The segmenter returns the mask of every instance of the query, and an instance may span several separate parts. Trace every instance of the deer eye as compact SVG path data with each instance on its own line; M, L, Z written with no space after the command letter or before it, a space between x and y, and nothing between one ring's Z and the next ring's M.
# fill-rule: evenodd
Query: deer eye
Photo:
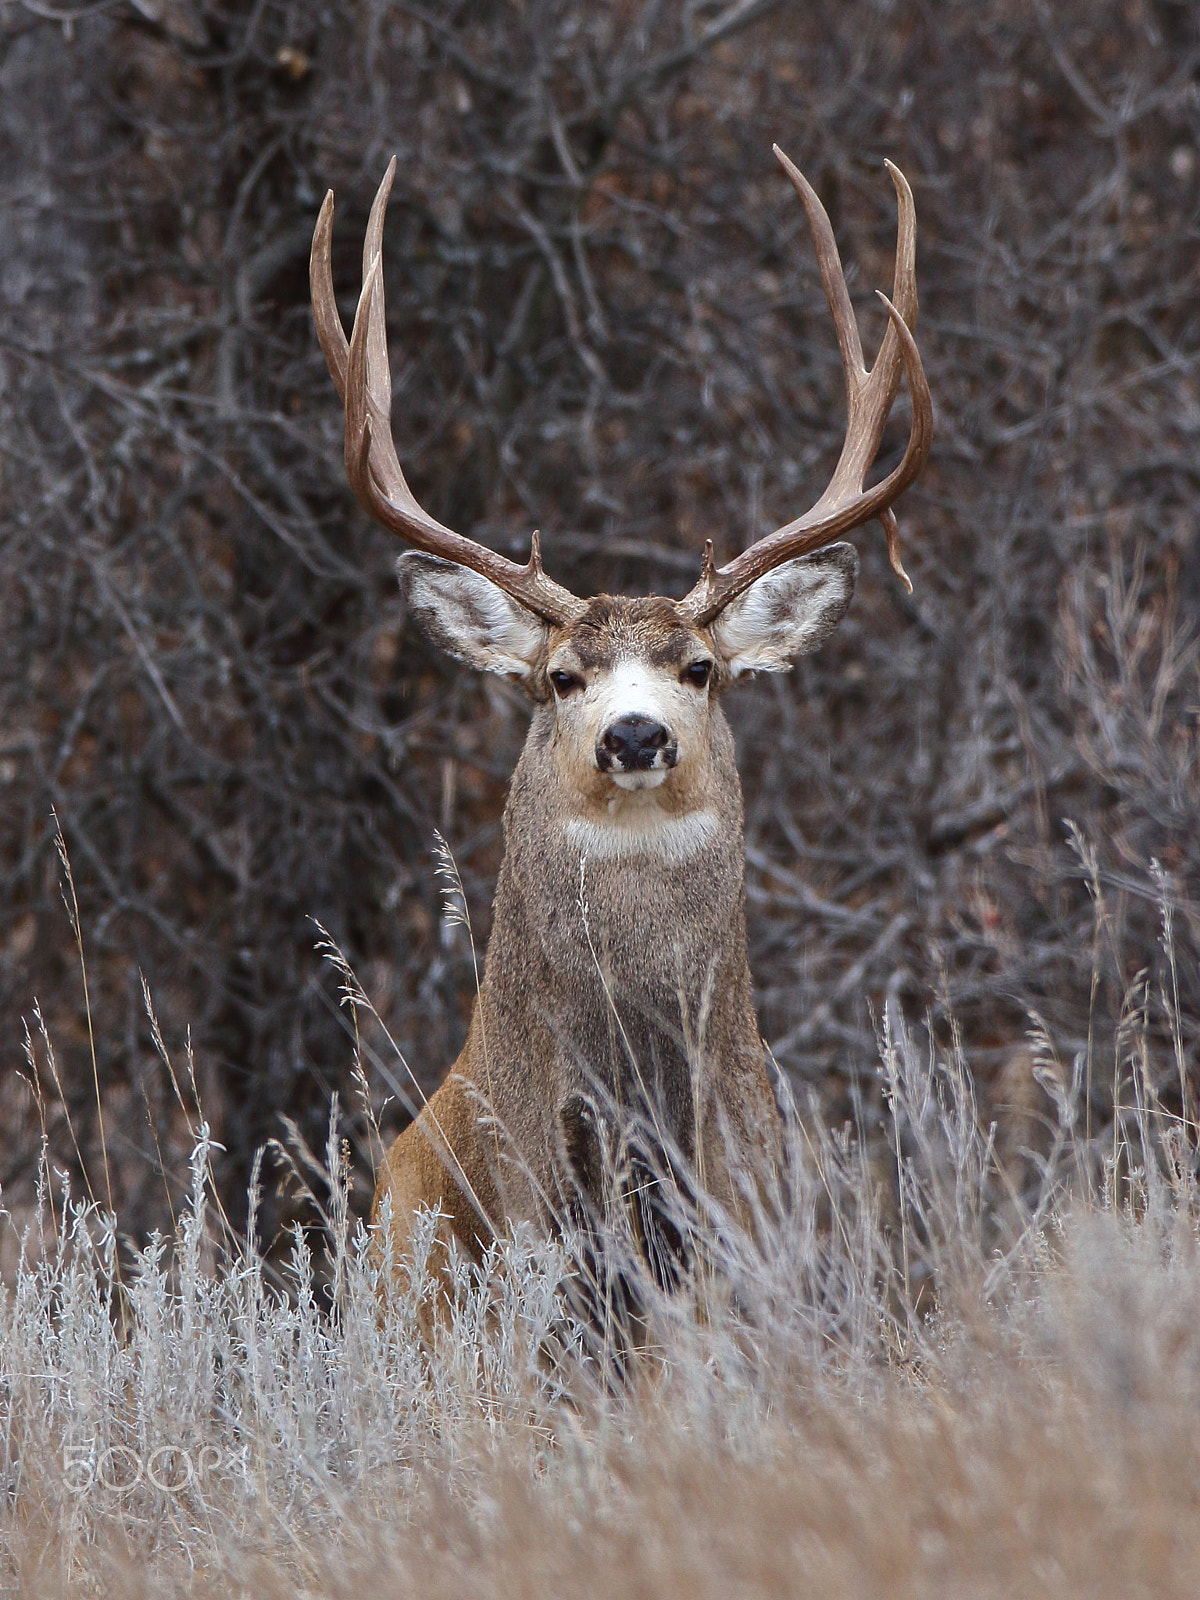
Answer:
M576 675L564 670L558 669L549 672L549 680L556 694L561 697L569 694L575 690L583 687L583 680Z
M698 688L706 687L710 679L713 663L708 660L700 660L692 663L683 669L681 676L681 681Z

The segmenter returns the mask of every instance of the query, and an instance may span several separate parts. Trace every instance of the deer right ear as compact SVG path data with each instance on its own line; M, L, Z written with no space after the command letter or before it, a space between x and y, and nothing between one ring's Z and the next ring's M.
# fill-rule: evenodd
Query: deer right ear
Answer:
M527 681L549 635L549 626L481 574L436 556L414 551L399 556L396 575L409 609L431 641L455 658L478 669Z

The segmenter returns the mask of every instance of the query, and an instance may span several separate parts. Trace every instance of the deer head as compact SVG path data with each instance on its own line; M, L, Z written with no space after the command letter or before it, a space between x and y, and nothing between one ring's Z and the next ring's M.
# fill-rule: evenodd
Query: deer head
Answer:
M565 770L598 792L657 788L703 744L708 699L746 671L784 671L796 657L816 648L839 621L851 598L858 564L852 548L832 542L874 517L883 522L893 569L911 591L899 559L897 526L891 505L921 472L932 438L932 404L912 330L916 322L915 213L910 188L898 169L887 163L898 197L899 227L893 298L880 295L890 322L873 368L867 369L831 225L819 198L794 164L776 146L775 153L805 206L842 357L849 411L845 441L830 484L812 508L718 568L708 541L699 580L686 598L622 602L603 596L584 602L544 574L537 532L524 567L442 525L426 513L408 489L390 429L392 389L386 342L381 250L384 216L395 170L394 157L374 199L364 245L362 290L349 342L336 309L330 266L333 195L326 195L313 241L310 278L319 339L345 411L345 465L354 494L371 516L414 547L397 565L412 610L433 638L459 660L513 679L537 702L554 707ZM902 460L879 484L863 488L903 373L913 402L909 438Z

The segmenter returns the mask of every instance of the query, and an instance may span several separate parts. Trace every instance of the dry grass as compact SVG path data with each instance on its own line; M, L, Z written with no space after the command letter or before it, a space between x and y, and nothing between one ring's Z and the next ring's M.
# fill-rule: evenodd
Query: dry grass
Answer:
M0 1327L4 1579L17 1594L358 1595L369 1587L425 1596L480 1595L1164 1596L1194 1594L1200 1575L1200 1209L1195 1127L1161 1108L1150 1013L1170 1006L1171 984L1126 1006L1127 1116L1087 1137L1083 1120L1086 1059L1066 1074L1036 1027L1029 1048L1059 1110L1033 1180L1019 1187L978 1118L966 1061L909 1035L894 1008L882 1021L881 1070L893 1131L891 1150L823 1125L815 1103L790 1121L789 1196L750 1239L717 1219L709 1226L718 1273L669 1298L644 1285L654 1357L616 1384L574 1336L564 1300L565 1247L520 1234L476 1281L464 1272L451 1323L422 1345L417 1287L380 1314L380 1263L352 1212L335 1105L323 1161L296 1151L323 1225L296 1238L280 1279L251 1236L237 1241L212 1203L209 1132L198 1126L189 1197L172 1238L156 1238L122 1266L114 1218L93 1200L74 1200L44 1155L37 1207L22 1222L6 1216L8 1276Z

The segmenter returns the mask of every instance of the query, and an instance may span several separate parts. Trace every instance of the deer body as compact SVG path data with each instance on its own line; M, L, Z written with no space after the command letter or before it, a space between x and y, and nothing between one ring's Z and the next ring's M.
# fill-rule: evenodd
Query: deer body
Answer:
M323 350L346 409L345 463L352 488L370 513L415 547L397 562L410 616L456 658L519 683L535 704L531 727L510 788L490 947L467 1042L449 1077L385 1155L373 1215L389 1218L397 1262L409 1261L413 1221L421 1206L440 1212L440 1244L480 1258L490 1239L517 1221L594 1223L614 1202L632 1209L638 1241L661 1283L673 1281L671 1224L656 1221L651 1193L662 1172L680 1170L724 1211L741 1212L780 1152L780 1128L753 1005L744 920L742 802L731 734L718 700L729 684L746 673L782 670L823 641L849 605L858 565L852 548L833 539L874 516L883 521L894 568L903 579L891 502L919 473L931 442L932 407L911 328L916 318L913 203L906 183L893 167L901 221L891 322L873 368L866 368L828 217L802 175L779 155L807 210L846 373L849 425L832 483L812 509L717 569L709 542L699 583L684 599L573 596L543 573L537 536L524 568L440 525L419 506L407 485L392 442L381 261L383 219L394 163L375 198L364 249L364 287L349 342L335 305L330 269L331 195L324 204L311 255L314 310ZM873 489L863 487L903 371L913 400L909 442L901 463ZM631 1128L642 1153L613 1168Z
M441 1148L444 1139L469 1169L476 1199L489 1217L548 1221L564 1204L563 1186L597 1185L596 1158L589 1160L585 1107L651 1104L666 1136L722 1204L734 1203L727 1160L732 1139L745 1166L777 1143L777 1114L754 1011L745 933L741 796L730 729L716 701L704 706L705 723L661 787L624 790L593 766L589 783L564 785L555 705L538 705L514 776L504 818L505 846L486 967L468 1041L445 1084L387 1154L376 1203L390 1194L395 1246L402 1256L415 1203L436 1204L451 1221L447 1231L478 1256L490 1233ZM653 603L601 599L606 624L595 643L610 644L614 633L637 650L666 632L661 618L643 615ZM502 1134L477 1129L482 1104L491 1107ZM676 625L681 651L694 641Z

